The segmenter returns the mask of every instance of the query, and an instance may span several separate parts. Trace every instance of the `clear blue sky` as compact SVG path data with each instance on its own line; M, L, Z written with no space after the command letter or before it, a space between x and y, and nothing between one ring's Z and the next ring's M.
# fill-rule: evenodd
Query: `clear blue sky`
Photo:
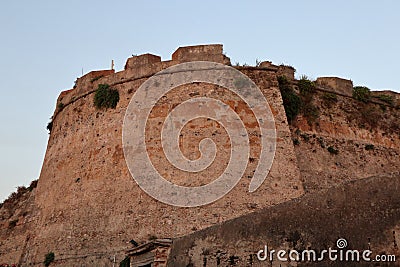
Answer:
M165 60L169 59L172 52L179 46L213 43L223 43L226 54L235 62L254 64L256 60L270 60L277 64L285 63L296 67L298 75L305 74L312 78L323 76L337 76L352 79L356 85L365 85L374 89L389 89L400 91L399 67L400 57L400 1L306 1L148 1L65 1L3 1L0 5L1 100L0 111L1 128L0 139L0 201L6 197L19 185L27 185L39 176L47 143L48 135L45 128L54 109L57 96L63 90L71 88L76 78L92 70L109 68L113 58L117 70L123 69L126 59L132 55L148 52L159 55Z

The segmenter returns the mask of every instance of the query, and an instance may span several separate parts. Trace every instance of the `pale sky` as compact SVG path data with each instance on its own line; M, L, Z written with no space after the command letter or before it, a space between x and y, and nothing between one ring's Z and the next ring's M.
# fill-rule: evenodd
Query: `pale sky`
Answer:
M0 5L0 21L1 89L0 117L2 128L0 134L0 201L4 200L19 185L28 185L30 181L39 177L48 138L46 126L53 112L58 94L62 91L71 88L76 78L92 70L108 69L114 58L116 71L123 69L126 59L133 54L152 53L160 56L165 60L170 59L172 52L180 46L213 43L222 43L226 54L230 57L233 64L237 62L254 65L256 60L269 60L276 64L289 64L297 68L297 75L304 74L312 78L323 76L337 76L353 80L355 85L364 85L374 89L389 89L400 92L400 80L397 72L400 59L400 1L342 1L210 1L99 1L19 1L2 1Z

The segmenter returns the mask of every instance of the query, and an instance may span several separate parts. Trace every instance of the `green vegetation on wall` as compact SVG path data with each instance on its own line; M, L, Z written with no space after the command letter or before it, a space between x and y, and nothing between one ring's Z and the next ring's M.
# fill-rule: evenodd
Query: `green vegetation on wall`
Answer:
M284 108L286 113L287 118L290 124L295 118L296 118L300 110L301 106L301 102L300 98L296 93L292 87L290 83L285 76L280 76L279 78L278 76L279 88L282 96Z
M55 254L52 252L50 252L45 255L45 259L43 263L46 267L48 267L55 259Z
M99 109L106 108L111 108L115 109L117 104L119 101L119 94L118 90L112 88L107 84L99 84L94 96L94 103L95 107Z
M384 102L393 107L394 105L394 100L392 96L388 95L378 95L380 96L376 96L376 98L383 102Z
M368 103L371 97L371 92L369 88L364 86L356 86L354 87L353 88L353 98L357 100L361 101L365 103Z
M319 112L318 108L314 105L313 101L316 90L315 87L315 83L309 79L308 78L307 76L302 76L298 83L299 90L302 103L301 109L302 113L307 120L310 126L311 125L317 120L319 116Z
M313 104L314 95L316 91L315 88L315 84L305 76L301 77L301 78L298 82L298 86L300 95L297 94L288 80L283 76L278 77L279 87L282 97L285 110L289 123L291 123L297 116L300 113L305 117L310 125L311 125L316 121L319 116L319 111L317 107Z
M65 107L64 103L60 102L57 104L57 108L61 110Z
M312 96L315 92L315 85L307 76L303 75L298 82L299 91L301 96L312 98Z
M328 149L327 149L330 154L337 155L339 153L338 149L334 148L333 146L329 146Z

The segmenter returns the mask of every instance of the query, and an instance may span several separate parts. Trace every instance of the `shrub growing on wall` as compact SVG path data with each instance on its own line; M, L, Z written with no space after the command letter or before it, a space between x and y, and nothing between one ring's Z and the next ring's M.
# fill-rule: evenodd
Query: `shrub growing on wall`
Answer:
M112 88L107 84L99 84L94 96L94 103L95 107L99 109L106 108L111 108L115 109L117 104L119 101L119 94L118 90Z
M308 98L312 98L312 94L315 93L315 85L313 81L309 80L309 78L308 77L303 75L298 82L298 85L300 93L302 96Z
M357 100L361 101L365 103L368 103L370 99L371 95L370 89L364 86L356 86L354 87L353 88L353 98Z
M337 155L339 153L338 149L334 148L333 146L329 146L328 149L327 149L330 154Z
M45 255L44 265L47 267L55 260L55 254L52 252L50 252Z
M279 87L282 97L285 110L289 123L291 123L297 116L301 112L303 116L307 119L307 122L311 125L318 119L319 115L319 111L318 107L314 105L313 101L316 90L314 82L310 80L305 76L301 77L301 78L298 82L298 84L300 95L297 94L290 83L285 76L279 76L278 79Z
M317 120L319 116L319 112L318 108L314 105L313 101L315 92L316 92L315 85L313 81L309 80L307 76L302 76L298 83L299 90L302 103L301 109L302 113L307 120L310 126L311 125Z
M279 88L282 96L284 108L289 122L290 123L295 119L299 112L300 111L301 103L300 97L296 94L290 83L285 76L280 76L279 78L278 76Z

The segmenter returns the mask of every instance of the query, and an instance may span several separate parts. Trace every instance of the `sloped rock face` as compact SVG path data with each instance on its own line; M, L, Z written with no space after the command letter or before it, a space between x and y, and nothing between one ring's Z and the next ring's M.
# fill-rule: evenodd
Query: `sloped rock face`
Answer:
M392 106L384 106L378 103L370 103L366 104L349 97L338 95L335 103L326 103L326 91L316 91L314 98L314 103L318 108L320 114L316 122L310 125L304 117L300 116L291 125L292 138L296 141L295 149L305 191L310 192L338 185L345 182L377 175L399 171L400 167L400 110ZM338 152L333 154L331 148Z
M18 188L17 192L12 193L8 199L3 203L1 204L0 211L0 264L21 264L28 255L29 257L29 250L26 249L31 240L32 235L35 230L36 226L35 224L38 213L38 209L35 203L36 185L36 181L34 181L29 188L21 187Z

